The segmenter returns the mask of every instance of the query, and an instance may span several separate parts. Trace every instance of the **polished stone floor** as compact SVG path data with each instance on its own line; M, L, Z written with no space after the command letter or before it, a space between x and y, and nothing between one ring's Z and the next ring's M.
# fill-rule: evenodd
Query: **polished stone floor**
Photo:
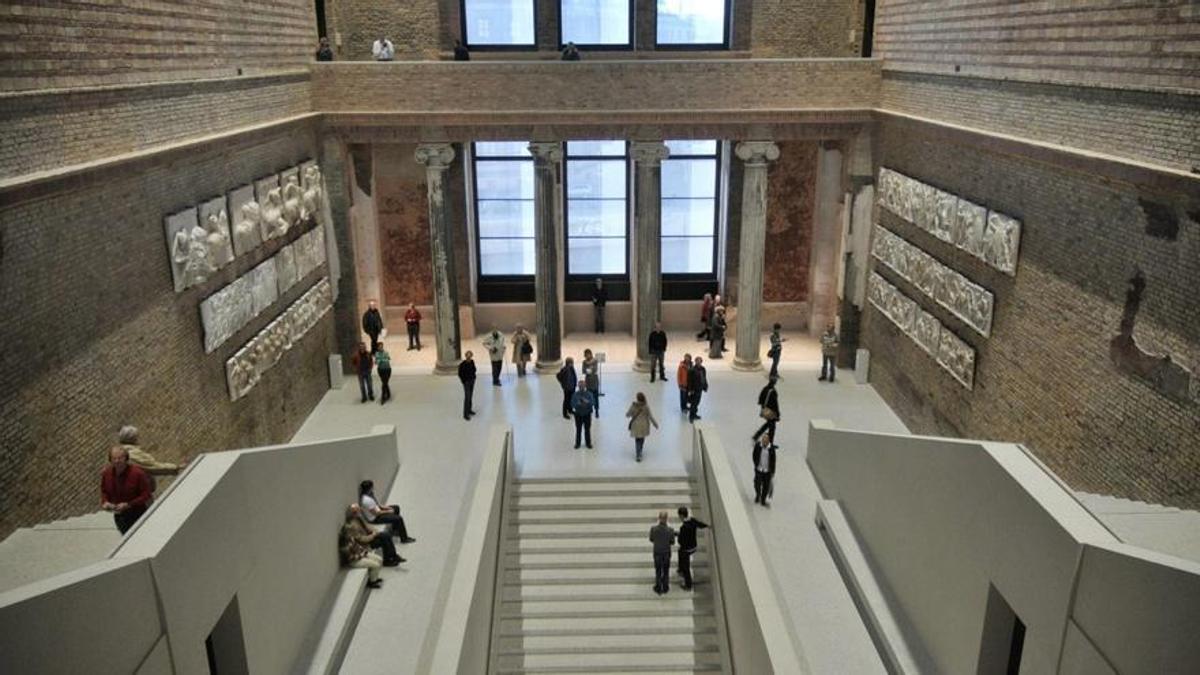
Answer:
M299 441L364 433L377 424L396 424L401 438L401 467L390 500L401 505L416 543L401 548L409 563L384 572L384 588L371 594L342 672L353 673L417 673L419 654L440 623L437 613L464 523L460 519L489 429L494 425L512 425L519 473L526 476L684 475L691 455L689 424L678 409L678 390L672 382L650 384L647 375L630 370L634 344L628 336L567 335L564 354L579 354L586 346L606 353L600 418L593 423L594 451L573 450L573 425L560 416L561 393L553 376L532 374L518 380L511 363L506 364L501 387L492 387L482 362L474 402L479 415L469 422L461 419L461 388L456 378L430 375L433 351L407 352L399 341L388 340L397 371L392 380L394 399L387 405L361 404L353 379L328 394L293 440ZM798 645L815 672L883 673L882 664L812 520L818 491L804 461L807 421L814 418L830 419L842 427L904 433L904 426L869 386L855 385L850 372L841 372L835 384L818 383L816 342L797 334L786 346L780 388L782 415L778 436L781 449L775 498L770 510L752 504L751 434L758 426L756 395L765 382L764 374L729 370L732 352L709 368L711 389L700 407L704 424L720 435L742 485L742 492ZM638 390L646 394L660 426L647 441L645 461L636 464L623 413ZM668 362L678 362L681 350L701 346L701 342L672 334Z

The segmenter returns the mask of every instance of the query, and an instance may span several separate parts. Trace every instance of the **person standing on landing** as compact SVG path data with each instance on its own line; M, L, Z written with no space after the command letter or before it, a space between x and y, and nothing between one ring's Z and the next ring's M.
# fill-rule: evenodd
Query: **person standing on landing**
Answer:
M130 463L128 451L120 444L109 449L109 464L103 469L101 479L101 509L113 513L115 525L123 536L147 509L154 497L149 476L139 467Z
M822 356L822 368L819 381L825 381L834 382L836 371L836 360L839 344L839 337L835 330L834 324L828 324L825 333L820 337Z
M651 376L649 381L654 382L657 368L658 379L666 381L664 360L668 342L666 333L662 329L661 322L655 322L654 329L649 335L648 340L648 347L651 358L650 367Z
M767 500L771 497L773 492L772 487L773 479L776 469L777 446L773 444L771 436L763 433L753 447L752 456L755 471L754 478L755 502L765 507L769 506Z
M362 325L363 331L370 337L371 353L373 353L377 350L379 343L379 337L384 328L384 323L376 302L372 300L368 302L368 308L362 317Z
M758 399L758 404L760 408L760 417L766 421L752 436L752 440L757 441L765 432L769 438L775 438L776 432L776 426L780 418L780 411L776 386L777 378L770 377L768 383L760 392Z
M578 379L574 366L574 362L572 357L567 357L563 366L555 376L558 381L563 392L562 415L564 419L571 419L572 409L571 401L577 387Z
M592 395L595 412L595 416L599 418L599 367L598 362L590 349L585 349L584 355L584 359L581 365L581 369L584 376L584 382L588 390Z
M357 374L360 390L362 403L375 400L371 375L374 363L372 353L367 350L365 343L360 342L358 350L352 359L352 364ZM375 347L378 348L378 342Z
M512 357L513 362L516 366L518 377L525 377L528 363L532 355L533 350L529 334L518 324L512 337L513 352Z
M631 437L635 438L636 461L641 463L645 438L649 435L651 424L656 430L659 426L650 409L645 396L642 392L638 392L634 401L627 410L626 417L630 418L629 428Z
M584 382L579 382L578 388L572 397L571 403L575 424L575 441L574 448L579 450L582 431L588 450L593 447L590 435L591 421L594 408L594 398Z
M655 569L655 581L654 590L659 596L669 592L669 579L671 548L675 541L676 533L667 523L669 514L665 511L661 511L658 515L658 523L649 530L649 540L653 545L653 557Z
M464 392L463 413L463 420L469 420L475 413L472 401L477 369L473 359L473 352L467 351L463 360L459 365L458 370L458 376L463 387Z
M679 552L678 571L683 581L682 586L683 590L692 590L693 584L690 561L697 548L697 530L709 528L707 524L694 518L690 517L688 507L679 507L678 512L681 521L681 525L678 535Z
M377 371L381 381L381 387L380 404L383 405L391 399L391 394L389 382L392 372L390 356L381 342L374 356Z
M482 340L482 344L488 352L491 363L492 373L492 380L493 386L501 386L500 375L507 341L504 335L494 326L492 331L486 335Z
M689 354L685 354L682 361L677 366L676 380L679 391L680 408L682 412L687 413L689 405L688 378L692 367L692 356Z
M416 308L414 302L410 304L404 315L409 343L408 350L421 350L420 337L420 322L422 318L421 314Z
M707 340L710 332L709 327L712 315L713 307L714 307L712 294L706 292L703 297L702 303L700 320L702 325L702 330L695 336L700 340Z
M775 323L770 337L770 347L766 355L771 358L772 363L769 373L769 377L779 379L778 367L782 351L782 342L788 340L780 335L781 323Z
M594 325L596 333L601 334L605 333L605 309L608 299L608 289L604 287L602 278L596 278L591 298L594 309Z
M698 356L694 358L692 367L689 372L688 377L688 391L690 408L689 411L689 421L692 422L702 418L698 415L698 410L702 395L708 388L706 373L706 369L703 365L703 361L702 357Z
M714 310L714 314L710 326L709 358L714 359L723 358L723 352L728 350L725 347L725 336L727 325L725 314L725 307L717 305Z

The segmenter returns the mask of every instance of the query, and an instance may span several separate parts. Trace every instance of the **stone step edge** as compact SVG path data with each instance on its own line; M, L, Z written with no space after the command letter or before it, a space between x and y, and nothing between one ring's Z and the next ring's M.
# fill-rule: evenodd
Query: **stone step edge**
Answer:
M567 628L523 629L518 632L501 630L496 637L503 638L543 637L594 636L651 635L717 635L717 627L713 626L699 628L683 626L675 628L592 628L571 629Z
M501 648L496 651L496 656L551 655L585 654L590 655L648 653L658 654L675 653L712 653L720 651L720 646L716 644L686 646L679 646L631 645L604 647L589 647L585 646L571 647L560 647Z
M620 568L637 569L644 569L653 565L652 563L634 562L598 562L534 562L530 561L522 564L505 564L501 571L540 570L558 570L599 569L616 569ZM707 567L707 561L702 559L692 559L692 568Z
M590 476L586 477L570 476L543 476L517 477L514 481L515 485L528 484L562 483L567 484L592 483L609 483L618 482L622 483L639 482L685 482L696 484L695 480L690 476L686 475L611 475L609 476Z
M678 616L711 617L715 619L715 614L712 608L692 609L661 608L652 610L614 610L592 611L585 612L575 611L564 612L560 611L503 611L498 615L498 619L549 619L572 618L640 618Z

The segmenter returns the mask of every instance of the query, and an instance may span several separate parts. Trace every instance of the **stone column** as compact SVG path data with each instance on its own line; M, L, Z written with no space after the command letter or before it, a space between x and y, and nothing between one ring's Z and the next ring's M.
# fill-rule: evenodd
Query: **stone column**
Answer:
M528 147L534 158L535 176L534 202L535 206L535 223L534 227L536 260L535 273L536 343L536 371L545 373L556 372L561 366L562 321L559 300L559 248L557 244L557 177L563 156L561 143L556 142L532 142Z
M842 238L843 164L842 150L835 146L819 148L818 156L814 221L809 273L809 334L815 337L822 334L827 324L834 323L838 308L838 270Z
M455 374L460 357L460 349L457 286L455 273L453 239L451 225L447 222L444 183L445 174L455 156L452 146L446 143L420 144L415 151L415 160L426 167L427 194L431 235L431 259L433 267L435 328L437 359L434 373L439 374Z
M635 239L636 291L633 333L636 343L636 358L633 369L640 372L649 372L651 364L648 337L656 322L661 319L661 162L670 155L663 141L634 141L631 146L631 155L635 162Z
M733 367L738 370L756 370L762 367L760 356L760 318L762 302L764 256L766 232L767 164L781 155L778 146L770 141L746 141L737 144L735 153L744 163L738 287L736 351Z

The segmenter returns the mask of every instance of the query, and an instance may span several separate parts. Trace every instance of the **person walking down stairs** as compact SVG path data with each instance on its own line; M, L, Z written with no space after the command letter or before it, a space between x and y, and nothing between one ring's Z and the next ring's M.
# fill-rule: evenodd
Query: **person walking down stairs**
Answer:
M653 556L655 571L655 580L654 591L660 596L669 592L669 580L671 549L676 537L676 531L667 524L669 514L665 511L661 511L658 516L658 524L650 528L649 540L653 545Z

